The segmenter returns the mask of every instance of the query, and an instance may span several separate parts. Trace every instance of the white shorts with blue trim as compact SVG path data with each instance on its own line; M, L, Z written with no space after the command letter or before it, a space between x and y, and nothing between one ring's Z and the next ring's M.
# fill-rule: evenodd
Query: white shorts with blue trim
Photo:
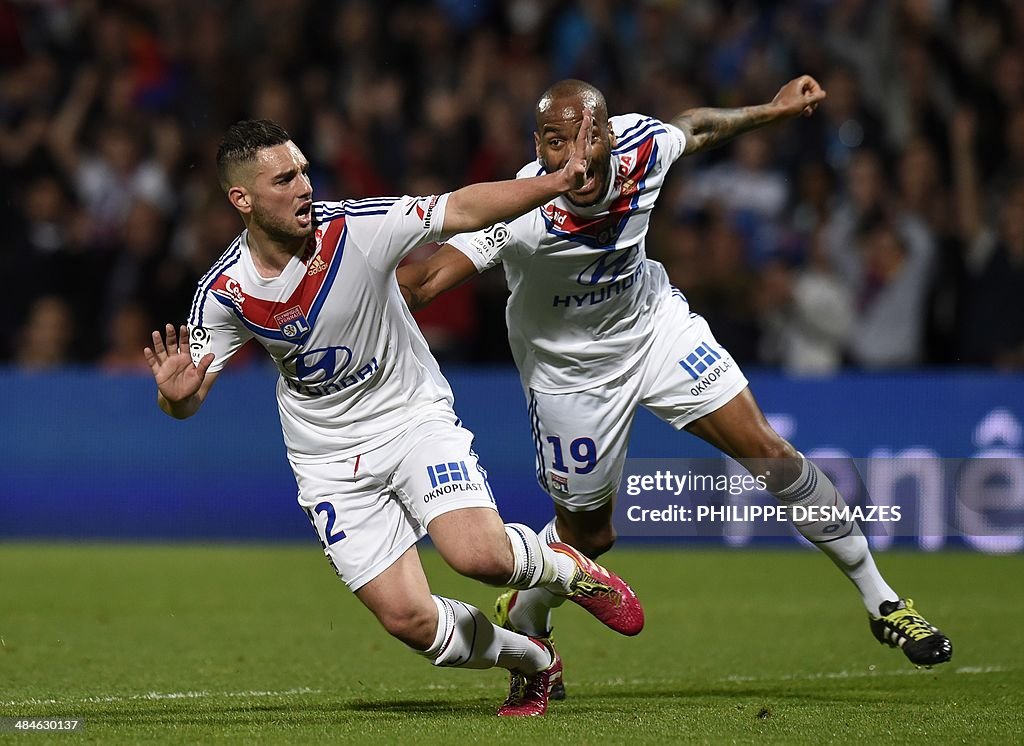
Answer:
M631 371L598 387L578 392L553 394L529 391L529 412L536 451L538 482L557 504L573 512L596 510L613 500L622 476L630 432L637 407L641 405L677 429L722 407L749 385L733 357L719 345L703 316L690 312L687 301L677 290L659 306L655 337L647 353Z
M340 577L354 592L381 573L424 536L429 522L443 513L474 506L497 510L485 473L472 449L473 434L461 425L450 408L438 405L438 412L420 420L391 442L353 458L322 464L291 463L299 489L298 500L317 532L326 555Z

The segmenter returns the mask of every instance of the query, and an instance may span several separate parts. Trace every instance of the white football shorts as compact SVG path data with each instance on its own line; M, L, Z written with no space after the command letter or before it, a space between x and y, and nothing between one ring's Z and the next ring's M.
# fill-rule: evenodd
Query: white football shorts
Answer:
M463 427L447 405L437 405L437 411L427 414L397 438L360 456L325 464L291 463L299 489L298 504L305 510L335 571L352 591L356 591L391 565L423 536L430 521L443 513L476 506L497 510L485 473L472 449L473 434Z
M527 393L532 432L535 444L538 482L556 503L573 512L594 510L613 500L624 470L629 435L637 406L642 405L664 421L678 429L726 404L749 384L732 356L718 344L704 317L691 312L684 296L674 288L671 296L663 299L657 311L656 331L649 350L632 370L598 387L578 392L551 394L531 390Z

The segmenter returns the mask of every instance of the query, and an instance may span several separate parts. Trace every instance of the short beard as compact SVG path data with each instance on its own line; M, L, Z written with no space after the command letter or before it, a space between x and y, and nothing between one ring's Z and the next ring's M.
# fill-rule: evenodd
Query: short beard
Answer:
M306 238L313 232L313 224L305 228L296 228L263 212L258 205L254 205L252 216L253 222L268 236L275 241L285 243Z

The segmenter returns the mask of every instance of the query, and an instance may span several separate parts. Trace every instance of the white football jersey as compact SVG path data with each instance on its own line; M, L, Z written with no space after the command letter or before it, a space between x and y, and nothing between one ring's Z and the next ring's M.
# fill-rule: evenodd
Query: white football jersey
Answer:
M649 219L669 167L684 153L685 134L674 126L636 113L612 117L608 120L618 140L611 154L611 177L606 196L594 206L580 209L562 196L523 216L476 233L458 235L447 241L468 256L480 271L502 261L511 293L506 313L510 345L525 386L544 393L562 393L589 389L619 376L636 363L650 344L655 306L672 291L663 266L645 257L645 240ZM534 176L544 172L539 159L520 170L518 178Z
M315 231L305 255L293 257L279 277L264 278L255 270L245 230L201 280L189 316L191 354L196 363L207 351L216 355L209 371L218 372L243 343L254 337L269 352L281 373L276 387L281 423L290 460L302 463L322 463L351 457L385 443L402 432L424 405L444 401L452 403L453 395L406 306L395 279L395 270L402 257L419 244L440 239L448 195L429 197L381 198L314 204Z

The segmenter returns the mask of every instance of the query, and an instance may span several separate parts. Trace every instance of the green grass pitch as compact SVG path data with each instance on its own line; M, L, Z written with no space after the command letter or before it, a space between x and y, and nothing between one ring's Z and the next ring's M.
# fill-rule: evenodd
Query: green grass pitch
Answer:
M557 617L556 638L565 659L568 700L552 705L546 718L504 721L492 714L507 692L504 673L436 669L387 636L336 578L314 544L297 547L8 544L0 547L0 716L84 717L84 733L5 735L0 740L43 742L284 742L477 743L880 742L1020 742L1024 734L1024 555L988 556L965 553L889 553L878 556L886 577L954 640L954 660L934 670L917 670L898 652L875 643L854 590L824 558L808 551L652 549L618 548L605 559L631 581L647 608L648 626L637 639L620 638L568 604ZM489 611L496 591L456 576L431 552L423 553L435 591L464 599Z

